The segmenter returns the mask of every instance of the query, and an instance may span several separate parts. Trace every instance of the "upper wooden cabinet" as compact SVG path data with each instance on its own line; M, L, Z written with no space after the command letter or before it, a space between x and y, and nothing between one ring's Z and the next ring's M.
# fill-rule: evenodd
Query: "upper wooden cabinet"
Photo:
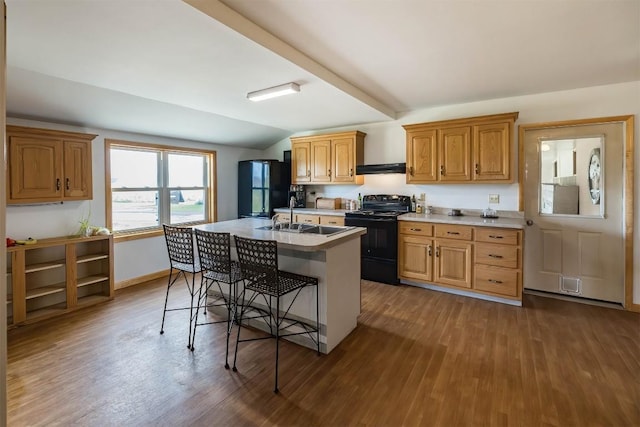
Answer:
M422 183L505 183L513 182L512 163L513 131L514 123L518 116L518 112L409 125L403 126L406 131L406 139L407 183L415 184Z
M364 159L364 138L366 134L356 131L331 134L291 138L292 148L292 184L363 184L363 176L356 176L355 169L357 164L362 164Z
M14 126L6 126L8 144L7 191L7 204L34 203L77 200L87 200L92 198L92 172L91 141L98 135Z

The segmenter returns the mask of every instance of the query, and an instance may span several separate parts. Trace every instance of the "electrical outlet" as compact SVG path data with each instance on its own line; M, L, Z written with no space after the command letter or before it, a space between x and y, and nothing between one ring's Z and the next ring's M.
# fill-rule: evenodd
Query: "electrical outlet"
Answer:
M425 193L420 193L420 200L424 201L426 198L426 197Z
M500 200L500 198L499 194L489 194L489 203L492 203L499 204Z

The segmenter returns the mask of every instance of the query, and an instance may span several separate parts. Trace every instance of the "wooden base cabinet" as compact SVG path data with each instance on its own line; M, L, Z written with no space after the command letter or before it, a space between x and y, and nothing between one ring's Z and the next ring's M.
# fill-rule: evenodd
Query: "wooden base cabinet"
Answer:
M420 222L399 221L399 275L401 279L444 286L496 297L522 301L522 230L496 228Z
M82 307L113 299L113 236L94 236L92 237L64 237L43 239L34 244L24 245L7 248L8 327L34 322L69 312Z

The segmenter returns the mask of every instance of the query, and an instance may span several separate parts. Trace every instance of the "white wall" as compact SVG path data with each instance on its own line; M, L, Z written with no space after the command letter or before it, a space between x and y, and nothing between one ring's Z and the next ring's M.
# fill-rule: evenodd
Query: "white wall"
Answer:
M237 161L263 157L263 151L166 138L158 136L134 134L102 129L86 128L20 119L7 118L7 124L99 134L92 142L93 192L93 201L66 202L62 204L47 204L16 206L8 206L6 210L6 220L7 236L17 239L53 237L74 234L79 226L78 221L91 212L90 225L104 226L106 217L105 206L105 179L104 138L213 150L217 151L217 161L218 221L237 218ZM165 242L162 237L115 243L115 279L116 283L166 269L168 265Z
M401 162L406 161L404 124L408 124L517 111L519 115L516 125L622 115L635 115L635 167L640 169L640 139L639 135L640 119L640 81L627 83L523 96L439 107L403 113L394 121L301 133L295 136L318 134L349 129L356 129L367 133L365 141L365 164ZM435 206L480 209L487 207L489 193L500 194L500 204L491 206L499 210L518 210L518 185L405 185L405 175L368 175L363 186L310 186L309 191L316 191L316 196L355 198L359 192L365 194L395 192L407 195L425 193L429 204ZM634 195L635 206L634 255L634 303L640 304L640 234L640 172L636 172ZM269 157L290 148L290 142L286 138L265 151ZM517 158L517 128L513 148Z

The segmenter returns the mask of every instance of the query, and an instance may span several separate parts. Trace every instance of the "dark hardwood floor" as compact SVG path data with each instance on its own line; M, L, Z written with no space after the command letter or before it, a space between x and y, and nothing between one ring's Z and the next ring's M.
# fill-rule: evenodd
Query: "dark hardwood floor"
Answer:
M358 328L329 355L317 356L315 352L290 343L281 345L280 395L273 394L274 341L270 340L247 343L240 350L237 374L224 368L225 333L222 325L199 327L194 354L187 349L187 312L169 313L164 335L159 335L165 284L163 279L116 292L116 300L56 319L11 330L8 335L8 420L10 426L84 425L88 426L287 425L312 426L640 426L640 314L527 295L521 308L404 286L398 287L363 281L363 303Z

